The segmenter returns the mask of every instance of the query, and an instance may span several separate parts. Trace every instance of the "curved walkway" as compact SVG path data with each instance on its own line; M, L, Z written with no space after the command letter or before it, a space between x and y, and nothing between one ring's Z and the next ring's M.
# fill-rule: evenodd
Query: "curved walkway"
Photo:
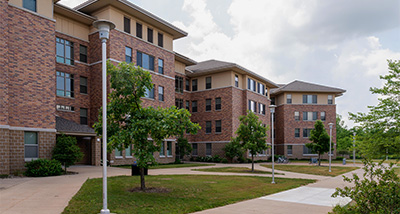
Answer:
M69 168L69 171L79 172L79 174L40 178L24 178L0 179L0 214L22 214L26 213L33 214L56 214L61 213L68 204L69 200L76 194L84 182L88 179L102 177L102 167L96 166L74 166ZM278 177L312 179L318 180L318 182L302 187L268 196L241 202L234 204L203 211L198 213L294 213L298 214L305 213L326 213L332 209L332 205L327 206L332 189L344 186L341 176L335 177L328 177L288 172L284 172L286 175L275 175ZM149 175L188 174L203 174L226 175L249 176L264 176L271 177L271 174L260 174L226 173L194 171L191 169L217 167L251 167L251 164L217 164L213 166L196 167L184 168L158 169L149 170ZM112 167L108 167L108 176L127 175L131 173L130 169ZM267 171L272 170L256 164L255 169ZM319 201L327 201L324 205L314 204ZM310 197L317 194L317 197L310 202ZM361 173L360 169L354 172ZM283 171L275 170L278 173ZM314 193L309 194L310 190Z

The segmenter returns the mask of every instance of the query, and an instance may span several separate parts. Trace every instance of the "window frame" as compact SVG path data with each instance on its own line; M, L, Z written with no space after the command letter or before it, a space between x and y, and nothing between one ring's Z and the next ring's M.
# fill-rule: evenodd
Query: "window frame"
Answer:
M161 157L165 157L165 141L162 141L160 147L159 156Z
M153 87L151 89L145 88L145 92L144 97L149 99L153 99L154 101L155 97L155 84L153 84Z
M300 121L300 112L299 111L295 111L294 114L294 120L296 121Z
M136 22L136 37L141 38L139 39L143 39L143 25L140 23Z
M132 63L133 58L132 54L133 54L132 50L133 49L127 46L125 46L125 62L130 63Z
M206 129L205 127L205 133L207 134L211 134L212 132L212 121L206 121L206 126L205 124Z
M221 97L217 97L216 99L215 97L215 110L218 111L222 110L222 98Z
M235 87L239 87L239 76L237 75L235 75Z
M327 112L323 111L319 113L321 114L320 115L321 121L326 121L326 113Z
M197 91L198 89L198 79L193 79L192 82L192 91Z
M158 61L158 73L163 74L164 74L164 60L159 58Z
M193 100L195 101L192 101L192 113L196 113L198 110L198 104L197 100Z
M288 104L292 104L292 94L287 94L286 97L286 103Z
M196 143L192 143L192 156L198 156L198 144Z
M300 128L295 128L294 135L295 138L300 138L301 137L300 134Z
M293 155L293 145L287 145L287 155L289 156Z
M212 143L206 143L206 156L212 156Z
M313 129L307 128L303 128L303 138L309 138L311 134L311 130Z
M151 43L155 42L154 41L154 34L152 33L154 33L153 29L152 29L148 27L147 30L147 41Z
M125 16L124 17L124 32L130 34L131 32L131 19Z
M163 47L164 41L163 43L163 38L164 38L162 33L158 32L158 45L159 47Z
M23 0L22 4L23 8L24 8L31 11L36 12L37 12L37 1L35 0ZM32 5L28 5L34 3L34 7L32 9Z
M328 104L330 105L333 104L333 95L328 95L328 96L327 100L328 98L327 103Z
M222 131L222 120L216 120L215 123L215 133L221 133Z
M68 65L74 65L74 43L68 40L58 37L56 37L56 62ZM62 49L63 55L58 55L58 48L60 47L64 48ZM69 56L67 56L67 49L69 49ZM58 59L62 59L61 61Z
M88 108L80 108L80 124L83 125L88 125L88 117L89 113ZM86 114L87 115L83 115L82 113ZM87 121L85 122L82 121Z
M177 108L178 109L182 109L183 107L183 99L177 98L175 98L175 105Z
M205 110L206 112L210 112L212 109L212 99L206 99L205 102Z
M185 100L185 105L186 111L187 109L190 113L190 101L189 100Z
M87 46L80 44L79 49L79 61L84 63L88 63L88 51ZM84 50L83 52L81 51Z
M87 96L88 92L88 78L86 77L80 76L80 94L86 94ZM84 84L83 85L82 80L85 80L86 82L86 84Z
M156 70L155 69L155 57L153 56L140 51L137 51L137 66L139 66L144 69L152 71ZM147 64L144 64L146 56L148 59L148 66L147 68Z
M172 142L171 141L167 141L167 157L173 157L172 150Z
M179 76L175 76L175 92L182 93L183 93L183 77Z
M40 154L39 153L39 133L37 132L28 131L24 131L24 159L26 162L39 159ZM35 148L36 153L36 157L27 157L26 152L27 151L26 147L35 147L36 149ZM35 135L35 144L27 143L27 134L31 134L34 133Z
M74 98L74 75L69 73L58 71L56 71L56 96L72 98ZM63 83L64 89L59 89L58 86L57 81L58 83L58 78L62 78L63 79ZM69 79L70 87L69 85L70 89L71 90L67 90L67 85ZM60 92L62 91L64 95L59 95L58 92ZM70 95L70 96L67 95L69 91ZM69 77L66 76L69 75ZM63 74L65 75L60 75Z
M119 148L115 148L114 153L115 158L118 159L122 159L123 158L122 151L122 150L117 149Z
M211 89L212 87L212 77L210 76L208 77L206 77L205 82L205 89Z
M132 153L132 145L130 145L126 148L125 149L125 158L133 158ZM127 150L128 152L129 150L129 155L126 154L128 154Z
M158 100L160 101L164 101L164 87L162 86L158 86Z

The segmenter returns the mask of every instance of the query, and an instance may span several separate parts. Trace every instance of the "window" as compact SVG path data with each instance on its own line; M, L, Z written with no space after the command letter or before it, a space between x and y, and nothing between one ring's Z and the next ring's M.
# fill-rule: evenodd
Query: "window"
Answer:
M37 12L37 5L36 0L23 0L23 8L30 10L34 12Z
M30 160L39 158L38 143L38 134L35 132L24 132L24 156L26 161L30 161Z
M261 83L257 83L258 87L257 90L259 91L256 91L260 94L264 95L265 93L265 86Z
M132 61L132 48L128 47L125 47L125 60L127 63L131 63Z
M299 138L300 136L300 128L295 128L295 138Z
M252 91L256 92L256 81L252 79L248 78L248 89Z
M74 107L72 106L60 105L56 105L56 110L61 111L74 111Z
M136 37L141 38L142 38L142 24L138 23L136 23Z
M206 133L211 133L212 131L212 125L211 121L206 121Z
M163 34L162 33L158 33L158 46L163 47Z
M158 95L159 101L164 101L164 87L162 86L158 86Z
M80 61L86 63L88 62L87 57L87 46L81 45L80 46Z
M165 157L165 142L161 142L160 155L160 157Z
M216 98L215 101L215 110L221 110L221 98Z
M195 80L192 80L192 91L197 91L197 79L193 79Z
M249 110L255 113L257 112L257 108L256 105L257 103L255 101L249 100L248 107Z
M310 155L315 153L312 153L312 150L304 145L303 146L303 154L308 155L306 154Z
M328 95L328 104L333 104L333 96L332 95Z
M172 143L173 142L169 141L167 143L167 156L170 157L172 156Z
M238 75L235 75L235 87L239 87L239 79Z
M198 154L198 144L197 143L193 143L192 146L192 154L193 156L197 156Z
M178 92L183 93L183 77L177 76L175 76L175 91Z
M122 158L122 151L118 149L115 149L115 157L118 158Z
M211 111L211 99L206 99L206 103L205 108L206 106L205 111Z
M275 97L272 97L271 100L271 105L275 105L276 101L275 103Z
M189 79L185 79L185 89L186 91L190 91L190 83Z
M217 133L221 133L222 129L222 121L221 120L217 120L216 122L215 120L215 124L216 128L215 126L215 132Z
M317 120L318 114L318 112L303 112L303 121L313 121Z
M146 98L149 98L154 99L155 95L155 90L154 92L155 85L152 85L154 86L150 89L146 88L145 95Z
M130 35L131 31L130 19L126 17L124 17L124 32L129 33Z
M87 78L85 77L80 77L80 93L85 94L89 93L88 92L87 87L88 89L87 85L88 86Z
M265 110L266 106L263 104L259 103L259 114L265 115Z
M164 74L164 64L163 66L164 62L163 64L163 59L158 59L158 71L160 74Z
M212 144L210 143L206 143L206 154L207 156L211 156L212 154Z
M64 63L69 65L73 65L74 63L74 58L73 43L67 40L65 40L60 38L56 38L56 55L57 53L56 61L60 63Z
M197 101L192 101L192 112L197 112Z
M128 148L125 149L125 157L132 157L132 145L129 145Z
M182 109L183 107L183 99L177 99L179 98L175 99L175 105L178 109Z
M88 109L86 108L80 108L80 124L84 125L88 125Z
M297 122L298 120L299 122L300 118L299 112L294 112L294 117Z
M303 138L309 138L310 137L310 133L312 129L304 128L303 131Z
M287 145L287 155L292 155L293 154L293 150L292 145Z
M287 104L291 104L292 102L292 95L291 94L287 94Z
M154 71L154 56L151 56L147 54L137 51L137 65L145 69L152 70L150 71Z
M149 28L147 28L147 35L148 39L147 37L148 42L153 43L153 30Z
M185 102L185 107L189 112L190 110L190 103L187 99Z
M68 73L60 72L57 71L56 73L57 77L57 96L74 97L73 82L73 75Z
M211 89L211 84L212 80L211 77L206 77L206 87L205 85L206 89Z
M317 95L303 95L303 104L317 104Z
M325 121L326 119L326 112L321 112L321 121Z

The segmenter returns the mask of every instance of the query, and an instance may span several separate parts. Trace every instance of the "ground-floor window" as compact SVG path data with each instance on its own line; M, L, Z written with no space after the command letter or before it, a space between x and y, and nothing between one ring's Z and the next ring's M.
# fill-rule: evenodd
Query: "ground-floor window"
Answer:
M206 154L207 156L211 156L212 154L212 144L210 143L206 143Z
M39 158L38 143L38 133L36 132L24 132L24 147L25 153L24 151L25 160L28 161Z
M132 145L129 145L128 148L125 149L125 157L132 157Z
M167 156L172 156L172 143L173 142L169 141L167 143Z
M293 153L292 145L287 145L287 155L292 155Z
M161 142L160 155L160 157L165 157L165 142Z
M118 149L115 149L115 157L118 158L122 158L122 151Z
M314 154L316 153L312 153L311 149L309 148L304 145L303 146L303 155L307 155Z
M193 143L192 146L192 154L193 156L197 156L198 154L198 144L197 143Z

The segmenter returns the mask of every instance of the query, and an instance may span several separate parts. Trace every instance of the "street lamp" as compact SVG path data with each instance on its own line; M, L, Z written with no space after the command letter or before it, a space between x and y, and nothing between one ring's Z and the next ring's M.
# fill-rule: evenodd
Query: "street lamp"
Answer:
M355 140L356 132L353 132L353 163L355 166Z
M329 124L330 132L330 137L329 152L329 172L331 172L331 151L332 147L331 149L332 134L332 129L333 123L329 123L328 126Z
M98 20L93 23L93 26L99 30L99 37L102 43L102 113L103 125L102 123L103 129L102 134L103 142L102 146L103 146L102 150L103 158L103 209L99 212L102 214L110 214L110 210L107 207L107 125L106 127L107 121L106 109L107 101L107 81L106 58L106 43L109 38L109 31L115 28L115 24L109 21L105 20Z
M274 116L276 105L270 105L269 108L270 108L271 116L271 126L272 126L271 130L272 146L272 182L270 183L275 184L274 177Z

